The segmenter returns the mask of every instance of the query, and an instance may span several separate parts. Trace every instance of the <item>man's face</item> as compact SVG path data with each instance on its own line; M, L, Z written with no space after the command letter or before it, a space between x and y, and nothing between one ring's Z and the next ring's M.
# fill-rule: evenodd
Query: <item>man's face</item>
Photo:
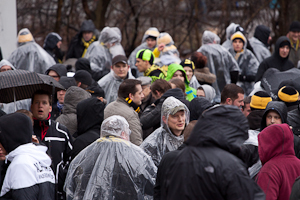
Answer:
M147 45L149 48L154 48L156 45L156 40L152 38L148 38L146 39Z
M289 33L289 38L294 42L292 43L296 43L299 37L300 33L300 32L295 31L297 32L291 31Z
M232 105L236 106L240 108L243 106L244 106L244 100L243 102L244 98L244 94L238 93L238 98L233 101L232 104Z
M57 81L59 81L60 77L55 71L51 70L50 70L48 74L50 76Z
M121 78L121 79L125 79L126 78L128 73L129 67L128 65L122 62L119 62L112 66L112 69L116 75L117 76Z
M136 64L135 65L139 71L140 72L145 72L148 68L148 62L143 60L139 58L136 58Z
M172 80L173 79L177 78L183 81L184 83L184 76L182 71L179 70L177 71L173 74Z
M145 85L143 86L142 87L142 92L144 96L144 99L147 99L151 91L150 86L151 85Z
M36 94L34 97L33 101L31 105L31 110L33 114L33 118L34 117L39 120L44 120L48 118L49 114L52 110L52 107L49 102L49 96L45 94Z
M65 90L61 90L57 92L57 98L59 103L62 104L64 103L64 99L66 92Z
M181 111L179 111L173 115L170 114L168 118L168 124L169 128L172 132L174 134L177 136L181 135L181 134L185 127L185 113L182 109Z
M184 67L184 69L186 72L187 77L189 81L192 79L193 73L192 69L189 67Z
M13 69L10 67L11 66L5 65L1 67L0 72L3 72L8 71Z
M56 46L57 46L59 50L61 47L62 41L58 41Z
M83 39L87 42L91 40L93 36L93 32L89 32L85 31L84 33L83 31L82 37L83 35Z
M273 124L282 124L282 121L280 115L275 111L271 110L267 113L266 118L266 126L269 126Z
M286 58L289 54L290 49L288 45L286 45L284 46L279 48L279 54L282 58Z
M136 84L137 92L134 94L130 94L130 96L129 96L132 101L138 106L142 104L142 101L144 97L144 95L142 91L142 88L140 84L138 84L137 86Z
M0 142L0 161L2 161L6 159L6 157L5 157L7 154L6 150L4 148Z
M205 97L205 94L203 90L202 89L198 89L197 92L197 97Z
M246 103L248 104L244 105L244 108L242 108L242 111L245 117L247 117L250 113L251 112L250 103Z
M232 43L234 51L237 52L241 52L243 48L244 43L243 43L241 39L235 39Z

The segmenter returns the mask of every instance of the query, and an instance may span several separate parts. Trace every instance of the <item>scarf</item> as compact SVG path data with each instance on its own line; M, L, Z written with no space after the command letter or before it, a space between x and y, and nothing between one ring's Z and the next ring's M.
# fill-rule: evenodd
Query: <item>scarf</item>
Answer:
M63 108L63 104L60 104L57 100L57 108L59 109L59 113L61 113Z
M140 107L135 104L128 96L126 99L125 97L125 101L132 107L133 107L133 108L138 114L141 110Z
M96 37L94 34L92 38L90 38L92 39L87 42L82 38L82 41L85 48L83 53L81 57L84 57L88 48L92 42L93 43L95 41Z

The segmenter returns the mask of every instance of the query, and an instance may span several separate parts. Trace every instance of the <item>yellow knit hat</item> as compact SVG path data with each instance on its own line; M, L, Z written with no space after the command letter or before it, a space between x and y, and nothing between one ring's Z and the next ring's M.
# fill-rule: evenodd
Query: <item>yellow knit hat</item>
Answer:
M260 109L262 110L266 108L267 104L271 101L272 101L272 98L268 95L269 94L263 91L259 91L255 93L251 98L250 106L251 108Z
M285 102L291 103L292 102L296 102L298 100L299 94L297 90L290 86L284 86L278 91L278 95L279 99Z
M242 32L239 31L235 33L231 36L231 41L235 40L236 39L240 39L245 43L246 43L246 39Z

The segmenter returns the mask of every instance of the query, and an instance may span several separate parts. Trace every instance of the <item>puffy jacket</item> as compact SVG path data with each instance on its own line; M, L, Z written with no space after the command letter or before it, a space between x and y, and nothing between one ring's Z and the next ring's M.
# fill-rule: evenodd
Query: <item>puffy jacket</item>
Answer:
M293 134L291 130L287 124L273 124L262 130L258 136L258 150L260 159L263 165L257 177L257 182L258 184L266 194L266 200L276 199L280 200L284 200L289 199L293 184L296 179L300 174L300 160L296 158L295 153L293 147Z
M173 158L174 162L170 163L165 163L169 166L164 179L160 181L163 185L165 189L160 192L160 196L155 196L155 199L200 199L228 199L242 200L249 199L264 199L264 194L255 182L249 177L245 164L237 156L243 143L248 137L248 127L247 120L237 107L224 105L217 105L204 112L198 121L186 143L186 146Z

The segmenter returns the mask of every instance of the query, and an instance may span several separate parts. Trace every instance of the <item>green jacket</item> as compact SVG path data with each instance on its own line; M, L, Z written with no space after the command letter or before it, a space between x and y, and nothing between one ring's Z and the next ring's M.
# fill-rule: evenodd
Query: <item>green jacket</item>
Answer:
M168 66L168 70L167 75L165 79L167 81L171 80L175 72L179 70L183 72L184 74L185 83L186 97L187 100L190 101L196 97L197 95L197 90L189 86L189 82L185 71L181 65L174 63Z

